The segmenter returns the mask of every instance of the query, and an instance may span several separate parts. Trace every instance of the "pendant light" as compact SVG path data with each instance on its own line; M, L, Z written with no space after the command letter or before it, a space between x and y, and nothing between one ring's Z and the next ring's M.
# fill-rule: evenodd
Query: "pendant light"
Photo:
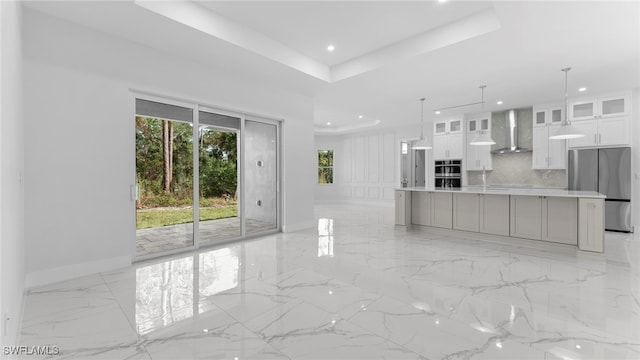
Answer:
M567 139L571 139L580 138L586 135L573 126L571 124L568 119L568 86L567 82L568 72L572 68L568 67L561 69L565 74L565 109L564 116L561 122L560 126L557 130L553 135L549 136L549 139L561 139L559 140Z
M489 145L493 145L497 143L492 139L490 134L485 130L479 129L474 136L469 144L474 146ZM479 87L481 90L481 99L482 112L484 112L484 90L486 87L486 85L482 85ZM477 125L480 126L480 124Z
M416 141L412 146L413 149L424 150L432 149L432 148L428 143L424 137L424 102L425 98L420 98L421 104L421 134L419 140Z

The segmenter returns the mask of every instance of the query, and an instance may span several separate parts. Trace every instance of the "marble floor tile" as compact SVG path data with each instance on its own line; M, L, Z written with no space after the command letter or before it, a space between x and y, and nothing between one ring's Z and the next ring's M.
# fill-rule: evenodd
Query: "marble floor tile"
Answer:
M355 205L322 205L316 207L317 227L297 232L273 234L251 240L140 262L129 267L28 290L22 324L21 346L58 346L60 354L47 356L23 356L19 359L454 359L640 359L640 235L606 233L605 256L579 252L575 248L522 240L484 240L465 235L394 226L393 208Z

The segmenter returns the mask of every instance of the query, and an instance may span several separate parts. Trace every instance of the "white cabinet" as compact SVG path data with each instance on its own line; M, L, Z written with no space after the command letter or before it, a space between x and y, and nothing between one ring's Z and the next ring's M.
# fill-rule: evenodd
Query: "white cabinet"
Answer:
M427 226L431 226L431 214L432 210L431 201L431 193L423 191L412 191L411 209L412 208L411 214L412 224Z
M471 145L467 144L466 147L467 148L465 162L466 160L466 170L471 171L492 170L492 166L491 145Z
M458 118L453 119L445 120L438 121L434 123L434 135L446 135L451 134L462 133L462 120Z
M569 140L569 147L573 148L580 147L629 146L631 141L630 137L631 125L631 111L630 92L619 93L596 97L579 99L572 101L569 105L569 117L572 121L572 125L585 134L585 136L577 139Z
M630 112L630 94L626 91L625 93L615 94L591 98L584 98L571 101L569 105L569 118L572 120L581 120L598 119L610 117L628 116Z
M518 237L537 240L544 240L559 243L577 245L578 203L576 198L572 198L537 196L511 196L510 211L510 235L513 237Z
M579 223L580 225L578 231L578 248L581 250L604 253L604 199L596 199L580 198L578 204Z
M630 119L627 115L623 117L619 117L603 118L588 120L575 121L571 124L586 135L581 138L573 139L569 140L569 148L603 146L628 146L630 143Z
M473 194L455 193L453 196L453 229L476 232L480 232L480 194Z
M407 225L411 223L411 192L407 191L395 190L395 225Z
M540 196L511 196L510 203L510 236L524 238L541 240L542 218L542 204Z
M509 195L473 194L453 193L453 229L499 235L505 236L509 236Z
M491 121L490 123L491 113L482 113L484 114L472 115L467 121L467 133L471 136L476 133L480 131L484 131L491 132Z
M549 126L555 124L560 124L564 115L564 110L561 105L545 105L541 106L534 106L533 111L533 127Z
M564 116L564 110L561 104L546 104L534 106L533 111L533 146L532 169L566 169L567 145L566 140L550 140L549 137L557 131Z
M543 215L542 236L541 240L573 245L577 245L578 211L578 201L576 198L554 197L548 197L544 196L542 200Z
M467 141L465 145L466 149L465 163L467 172L468 171L492 170L492 166L491 145L470 145L469 143L477 133L483 131L491 134L491 113L482 113L484 114L472 115L467 121Z
M480 197L480 232L490 234L509 236L509 219L510 199L509 195L494 195L482 194Z
M434 123L433 151L434 160L463 159L463 143L462 120L457 118L453 119L440 121Z
M549 136L554 134L561 125L553 125L547 126L533 126L533 145L532 168L535 169L566 169L567 147L566 140L557 140L549 139Z
M438 227L447 228L452 229L452 211L453 213L452 204L452 192L432 192L431 195L431 226Z

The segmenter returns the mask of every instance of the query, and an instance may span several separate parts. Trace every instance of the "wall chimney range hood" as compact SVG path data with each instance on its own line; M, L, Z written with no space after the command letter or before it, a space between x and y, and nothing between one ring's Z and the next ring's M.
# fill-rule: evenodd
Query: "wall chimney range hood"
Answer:
M513 109L505 111L505 138L504 147L490 151L495 154L517 153L526 152L531 152L531 149L524 148L519 146L518 139L518 113L516 109Z

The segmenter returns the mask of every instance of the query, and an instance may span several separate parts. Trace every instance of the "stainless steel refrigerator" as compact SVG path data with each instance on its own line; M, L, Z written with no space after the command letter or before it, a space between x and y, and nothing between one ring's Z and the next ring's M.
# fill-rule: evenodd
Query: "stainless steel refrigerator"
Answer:
M631 148L618 148L569 150L569 190L596 191L606 195L605 206L605 230L628 232L633 231L631 220Z

